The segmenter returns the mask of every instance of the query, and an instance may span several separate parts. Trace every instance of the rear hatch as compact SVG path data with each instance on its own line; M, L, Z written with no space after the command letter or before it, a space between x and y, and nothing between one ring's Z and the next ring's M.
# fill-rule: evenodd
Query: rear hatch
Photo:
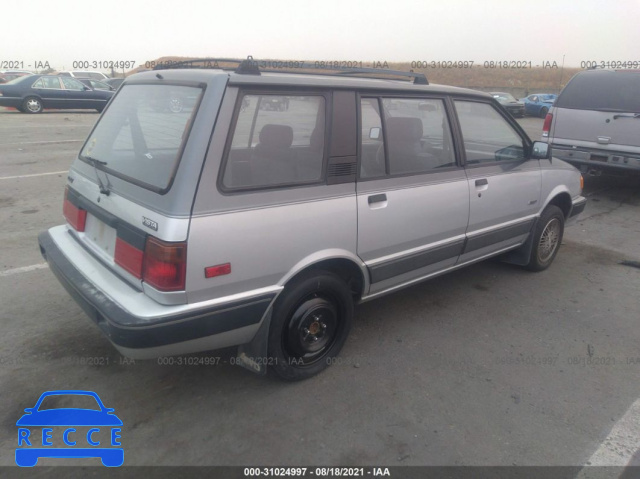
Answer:
M559 146L563 145L606 150L613 152L640 154L640 72L608 71L583 71L573 77L561 93L552 110L553 120L549 139L552 144Z
M158 76L146 74L137 75L123 85L108 106L86 141L69 173L69 181L65 195L64 212L74 237L92 254L120 278L162 303L174 304L186 301L186 295L175 294L185 289L186 245L191 208L208 143L228 76L224 74L206 76L202 73L172 72L167 71ZM207 104L209 108L201 108L201 104Z

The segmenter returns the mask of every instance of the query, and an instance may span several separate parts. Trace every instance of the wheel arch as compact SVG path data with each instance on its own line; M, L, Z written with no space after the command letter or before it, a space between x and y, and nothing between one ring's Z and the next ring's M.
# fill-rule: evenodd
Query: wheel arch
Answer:
M314 270L322 270L331 272L336 274L344 280L350 288L356 302L368 291L369 285L369 277L366 265L356 256L348 251L332 249L318 252L298 262L282 279L279 284L283 286L294 281L301 275Z
M556 206L562 210L565 220L569 218L572 206L572 199L570 193L562 190L558 191L553 191L549 196L543 207L545 208L550 205Z

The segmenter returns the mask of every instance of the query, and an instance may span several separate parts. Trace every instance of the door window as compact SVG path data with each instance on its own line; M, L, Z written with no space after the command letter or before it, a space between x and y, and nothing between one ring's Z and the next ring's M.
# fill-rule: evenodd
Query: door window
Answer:
M520 161L525 160L525 145L524 140L512 127L503 116L498 113L490 104L466 101L455 101L456 108L463 136L467 165L499 162Z
M455 160L449 127L445 113L443 100L434 99L392 99L384 98L382 102L385 117L386 139L388 144L389 166L390 175L414 173L425 173L435 169L450 166L455 166Z
M421 174L456 165L450 130L443 101L439 99L411 98L361 98L361 140L360 149L361 155L360 178L370 178L382 176L387 173L391 175ZM384 122L380 121L382 112Z
M76 90L83 91L84 89L84 85L80 82L72 78L68 77L62 77L61 80L66 90Z
M361 143L360 147L361 155L360 176L363 178L370 178L382 176L386 175L386 166L384 142L384 137L382 133L382 123L380 113L379 102L377 98L363 98L361 101Z
M56 77L50 76L52 77L43 76L31 86L34 88L57 89L61 89L60 80Z

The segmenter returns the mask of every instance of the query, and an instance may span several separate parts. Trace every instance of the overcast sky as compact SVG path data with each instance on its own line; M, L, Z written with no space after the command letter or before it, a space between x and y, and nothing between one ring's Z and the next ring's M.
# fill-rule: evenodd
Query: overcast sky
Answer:
M330 60L397 61L519 60L532 62L557 61L559 65L566 54L565 66L579 66L583 60L640 60L640 0L567 0L555 1L491 0L425 1L403 0L337 0L311 1L299 0L225 1L127 0L82 1L70 0L31 0L27 1L7 0L2 9L2 33L0 45L0 61L14 60L23 61L25 70L36 61L47 61L56 69L71 69L73 60L135 60L138 64L166 55L240 57Z

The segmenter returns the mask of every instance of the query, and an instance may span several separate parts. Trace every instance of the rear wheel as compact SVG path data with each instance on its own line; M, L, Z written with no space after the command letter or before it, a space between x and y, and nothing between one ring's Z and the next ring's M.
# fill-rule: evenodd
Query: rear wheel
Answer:
M545 118L548 112L548 108L544 107L540 109L540 118Z
M41 113L43 109L42 103L40 99L36 97L27 97L23 102L22 107L22 111L29 113L35 114L37 113Z
M534 271L542 271L549 267L553 261L557 253L563 238L564 226L564 215L561 209L553 205L549 205L543 212L537 224L534 232L533 243L530 259L527 269Z
M269 333L268 350L272 369L280 378L291 381L306 379L317 374L326 368L337 355L343 346L350 330L353 316L353 300L348 286L339 276L327 271L310 271L285 288L275 305Z

